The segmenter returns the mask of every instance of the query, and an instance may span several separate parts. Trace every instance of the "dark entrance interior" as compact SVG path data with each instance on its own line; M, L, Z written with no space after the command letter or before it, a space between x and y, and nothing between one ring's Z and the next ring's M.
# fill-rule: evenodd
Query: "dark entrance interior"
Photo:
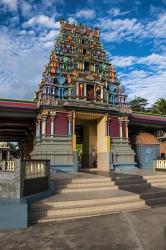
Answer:
M96 146L97 140L97 121L95 120L76 120L76 125L75 129L76 133L76 147L78 155L79 168L96 168L97 166L97 153L96 149L97 145Z
M85 71L89 71L89 62L85 62L84 65L84 69Z

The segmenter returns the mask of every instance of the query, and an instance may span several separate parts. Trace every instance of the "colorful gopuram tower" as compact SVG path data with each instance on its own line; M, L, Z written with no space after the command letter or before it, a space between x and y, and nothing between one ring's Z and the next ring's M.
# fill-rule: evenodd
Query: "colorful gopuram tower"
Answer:
M71 24L61 19L61 26L60 33L56 41L54 48L51 52L49 62L45 67L39 89L36 93L36 99L38 108L38 112L36 128L36 138L34 148L31 154L31 158L47 159L51 159L51 166L57 171L77 171L78 168L97 168L103 170L109 170L110 164L120 166L124 166L134 165L134 154L128 142L128 114L130 110L126 103L126 96L122 87L117 77L116 72L111 63L108 61L106 53L100 40L100 33L98 29L89 27L82 25Z

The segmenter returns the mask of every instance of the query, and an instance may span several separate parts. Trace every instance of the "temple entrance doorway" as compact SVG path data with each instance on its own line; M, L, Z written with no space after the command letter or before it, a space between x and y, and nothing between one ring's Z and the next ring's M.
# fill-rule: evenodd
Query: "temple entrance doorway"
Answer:
M76 148L78 156L78 167L80 170L83 169L98 169L105 171L106 169L109 170L109 153L110 149L108 145L110 144L109 138L106 133L106 119L107 117L102 114L89 113L77 112L76 115L75 125L76 143Z
M76 123L76 148L78 155L79 168L96 168L97 166L97 154L96 150L97 140L97 127L96 125L97 121L95 120L90 121L88 120L77 120Z

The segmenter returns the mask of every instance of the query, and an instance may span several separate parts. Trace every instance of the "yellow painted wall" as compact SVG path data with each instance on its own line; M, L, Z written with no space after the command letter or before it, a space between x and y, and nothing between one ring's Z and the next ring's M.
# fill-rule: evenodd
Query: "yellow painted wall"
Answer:
M72 137L72 139L73 151L76 151L76 134L73 134Z
M94 150L96 150L97 132L96 125L96 121L94 120L90 120L88 121L84 121L83 126L83 162L82 160L83 167L94 167L94 158L92 152Z
M110 143L110 138L111 137L107 136L106 126L107 116L105 115L104 117L99 120L98 119L97 128L97 162L98 168L102 170L107 171L109 170L109 161Z

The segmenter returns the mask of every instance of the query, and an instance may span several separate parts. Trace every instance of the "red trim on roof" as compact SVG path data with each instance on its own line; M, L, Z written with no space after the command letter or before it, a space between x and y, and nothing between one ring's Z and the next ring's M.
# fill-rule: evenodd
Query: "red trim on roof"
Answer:
M134 120L138 120L136 121L141 120L147 121L158 122L165 122L166 124L166 117L157 116L153 116L147 115L149 116L145 115L135 114L131 114L129 117L129 119Z
M36 103L27 103L19 102L21 103L17 102L12 102L4 101L0 101L0 107L15 107L26 108L30 108L37 109L37 107Z

